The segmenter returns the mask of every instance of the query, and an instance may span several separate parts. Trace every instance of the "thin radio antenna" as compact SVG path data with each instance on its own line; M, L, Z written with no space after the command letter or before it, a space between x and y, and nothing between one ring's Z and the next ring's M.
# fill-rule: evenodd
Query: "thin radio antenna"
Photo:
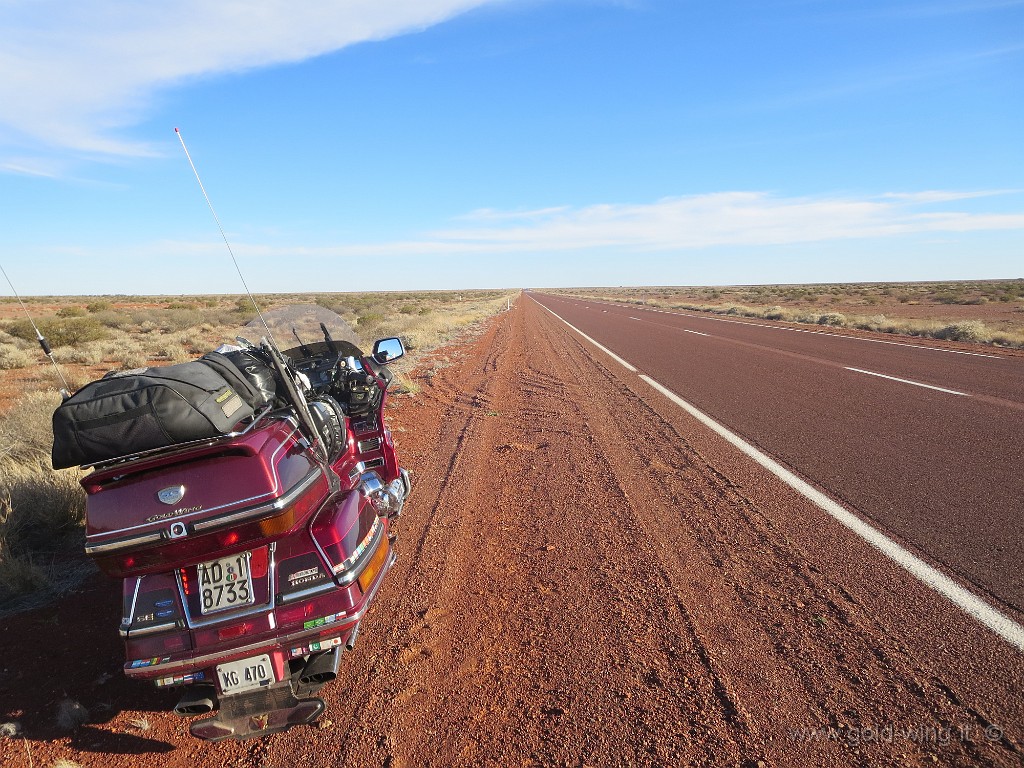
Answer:
M269 339L276 349L277 345L270 328L246 282L218 216L209 197L179 129L175 126L174 130L179 140L220 232L245 290L254 308L268 335Z
M36 335L41 348L44 353L53 365L60 379L64 386L64 392L70 393L71 388L61 369L54 358L51 348L37 326L32 317L3 267L0 264L0 270L11 289L17 299Z

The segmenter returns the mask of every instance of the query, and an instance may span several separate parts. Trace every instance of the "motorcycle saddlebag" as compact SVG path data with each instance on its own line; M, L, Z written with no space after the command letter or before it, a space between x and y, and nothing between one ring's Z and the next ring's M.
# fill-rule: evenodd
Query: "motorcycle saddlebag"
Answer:
M114 373L84 386L56 410L53 416L54 440L51 463L57 469L93 463L185 442L214 437L230 432L241 420L253 417L254 408L265 404L265 398L253 388L230 362L218 360L211 366L209 359L215 352L202 359L181 364Z

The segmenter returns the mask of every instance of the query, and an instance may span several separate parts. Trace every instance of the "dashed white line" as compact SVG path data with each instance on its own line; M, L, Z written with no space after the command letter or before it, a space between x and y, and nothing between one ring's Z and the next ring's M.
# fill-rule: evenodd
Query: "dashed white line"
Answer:
M676 316L693 318L776 330L810 334L848 340L906 347L915 349L995 359L1003 359L998 355L943 348L937 348L923 345L869 338L809 329L759 323L725 318L703 314L699 314L642 307L642 311L657 312ZM621 306L611 302L610 306Z
M931 566L828 497L661 384L646 375L638 374L640 378L771 473L909 573L919 581L952 603L1024 654L1024 627L988 604L944 574ZM637 369L543 305L538 303L574 331L632 372L637 373Z
M896 377L880 373L852 367L845 367L846 370L852 371L898 382L934 390L959 396L970 397L970 394L954 390Z
M705 333L697 331L686 329L681 329L685 332L701 336L710 337L710 334Z
M770 472L908 572L918 580L944 597L1024 653L1024 627L992 607L945 575L925 562L783 467L766 455L654 380L641 374L642 379Z

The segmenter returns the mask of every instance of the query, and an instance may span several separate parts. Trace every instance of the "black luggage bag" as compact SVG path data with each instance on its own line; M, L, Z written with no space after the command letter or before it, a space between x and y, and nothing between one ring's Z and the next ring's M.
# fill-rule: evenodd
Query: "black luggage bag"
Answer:
M144 451L229 433L243 420L248 419L268 402L265 394L257 390L223 354L210 353L198 360L174 365L114 373L84 386L58 408L53 415L54 442L52 452L52 463L55 469L91 464Z

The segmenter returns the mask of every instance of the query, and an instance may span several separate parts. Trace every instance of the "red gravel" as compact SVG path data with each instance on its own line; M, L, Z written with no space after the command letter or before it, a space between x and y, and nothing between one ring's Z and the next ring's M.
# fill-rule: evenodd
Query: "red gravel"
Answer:
M747 466L716 459L707 435L620 377L619 370L531 301L521 301L473 342L446 352L447 364L418 379L423 389L415 397L397 398L392 418L401 459L413 474L414 494L399 525L399 559L363 624L358 647L343 659L339 680L323 690L329 708L318 725L260 739L209 745L187 736L187 721L165 713L175 698L121 677L117 589L100 577L59 606L6 620L0 635L0 719L20 721L25 739L0 739L0 766L51 766L61 757L85 766L297 768L301 766L650 765L788 766L1021 764L1020 661L992 671L992 658L979 660L976 676L1004 674L983 697L945 657L875 609L904 587L887 567L864 569L891 583L859 593L835 550L821 554L813 539L793 536L780 516L810 513ZM59 733L55 713L68 697L88 709L88 721L71 735ZM863 567L864 549L851 544L847 558ZM985 738L985 727L999 725L1003 739Z

